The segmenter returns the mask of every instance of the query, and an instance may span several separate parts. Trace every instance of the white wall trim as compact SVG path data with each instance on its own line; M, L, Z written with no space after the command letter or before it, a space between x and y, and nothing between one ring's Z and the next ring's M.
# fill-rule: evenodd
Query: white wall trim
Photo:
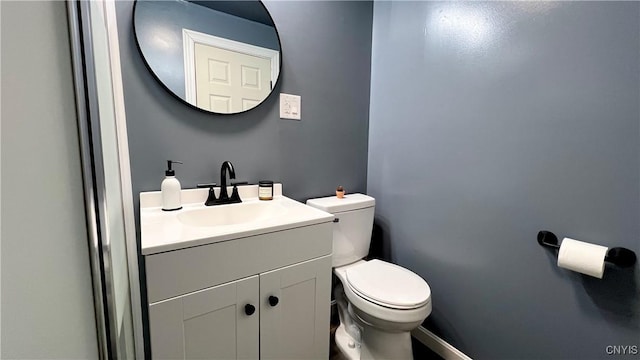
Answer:
M134 209L127 129L119 46L118 33L116 17L115 0L106 0L105 5L105 21L107 29L107 38L109 49L114 106L115 121L119 163L124 222L125 237L127 253L129 281L129 286L136 358L144 359L144 345L142 311L142 303L140 291L138 257Z
M441 357L446 360L472 360L471 358L422 326L420 326L412 331L412 336Z
M272 86L275 86L279 73L280 66L279 59L279 51L227 39L183 28L183 47L184 67L185 89L185 100L192 105L196 106L195 58L194 49L196 43L199 43L220 48L227 50L263 58L270 60L271 66L271 80Z

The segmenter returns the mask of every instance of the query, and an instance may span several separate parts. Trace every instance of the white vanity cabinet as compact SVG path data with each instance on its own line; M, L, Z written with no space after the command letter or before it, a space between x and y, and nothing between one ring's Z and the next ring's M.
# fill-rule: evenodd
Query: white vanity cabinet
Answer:
M327 359L329 354L329 335L332 223L326 222L319 224L170 251L146 255L147 287L149 302L149 321L152 359Z
M261 274L260 283L260 359L328 359L329 351L330 292L331 282L331 254L324 257Z
M259 309L254 306L258 304L259 282L258 275L149 305L149 312L152 353L153 359L257 359L259 355Z

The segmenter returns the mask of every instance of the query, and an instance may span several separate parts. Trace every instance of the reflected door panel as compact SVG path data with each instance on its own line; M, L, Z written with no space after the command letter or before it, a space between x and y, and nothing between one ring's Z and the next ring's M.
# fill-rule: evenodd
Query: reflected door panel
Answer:
M245 111L254 107L269 95L271 88L270 80L271 76L271 63L269 59L228 50L204 44L196 43L194 47L197 107L220 113L233 113Z

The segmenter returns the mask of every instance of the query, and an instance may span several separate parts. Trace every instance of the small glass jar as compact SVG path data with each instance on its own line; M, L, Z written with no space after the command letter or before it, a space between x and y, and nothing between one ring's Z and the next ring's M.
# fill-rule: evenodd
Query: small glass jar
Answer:
M259 200L272 200L273 198L273 186L274 182L269 180L261 180L263 181L259 181Z

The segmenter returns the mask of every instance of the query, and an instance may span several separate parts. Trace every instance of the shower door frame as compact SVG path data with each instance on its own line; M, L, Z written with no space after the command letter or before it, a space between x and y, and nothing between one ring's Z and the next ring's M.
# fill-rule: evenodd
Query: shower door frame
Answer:
M100 122L106 120L115 122L119 168L124 232L128 270L129 290L135 359L145 359L141 298L133 198L121 71L115 5L115 0L100 0L105 23L108 49L114 110L114 119L101 119L99 113L94 44L92 38L92 27L91 18L91 10L89 2L76 0L68 0L67 5L76 105L84 187L84 193L93 286L96 322L100 359L117 359L119 354L116 303L112 262L111 240L108 235L105 173Z

